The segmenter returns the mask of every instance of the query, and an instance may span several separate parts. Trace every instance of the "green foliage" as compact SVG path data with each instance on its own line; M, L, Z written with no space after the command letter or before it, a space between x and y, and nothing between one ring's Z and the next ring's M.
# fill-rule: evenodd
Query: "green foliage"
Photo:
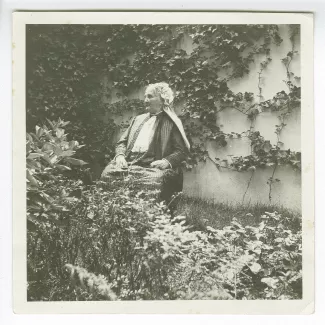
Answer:
M107 57L104 52L105 44L101 40L105 31L100 27L91 30L90 26L70 25L29 25L27 33L27 73L28 77L27 88L27 99L28 125L43 122L44 116L53 119L62 118L66 120L70 120L78 118L84 120L91 118L93 114L98 115L103 108L98 91L101 87L98 75L102 70L102 65L106 63Z
M86 145L86 149L79 151L80 159L86 160L91 164L98 161L105 166L105 161L113 155L112 139L116 126L112 120L103 123L103 115L106 109L102 99L105 92L105 86L100 79L105 72L105 67L110 59L106 49L106 29L101 26L94 27L82 25L29 25L27 28L27 55L26 59L27 91L26 103L27 109L27 131L33 131L36 125L43 125L47 119L54 120L61 119L72 122L67 127L66 131L77 141Z
M182 216L172 218L163 204L158 204L150 198L150 193L134 191L126 188L122 181L115 189L104 190L100 184L83 189L81 198L71 214L68 226L56 225L47 229L40 223L36 231L29 233L29 300L123 300L146 299L152 300L169 299L298 299L301 295L301 233L290 230L292 220L287 220L277 213L266 213L258 227L242 226L234 219L231 225L220 230L208 226L205 231L194 231ZM41 292L40 285L46 286Z
M27 133L26 148L26 166L27 188L27 217L30 227L41 221L47 221L48 226L52 222L60 222L60 213L66 209L73 199L69 198L65 186L69 184L69 186L77 189L80 182L71 180L67 178L75 166L80 167L86 165L83 160L72 158L78 148L83 147L76 141L68 141L64 128L69 122L60 121L54 122L48 121L49 127L45 126L42 127L36 126L36 133Z
M243 171L255 169L261 167L269 167L283 165L291 165L294 169L299 170L301 169L301 161L300 152L294 152L289 149L284 150L279 147L283 145L281 142L276 145L271 145L270 141L266 140L261 136L259 131L249 133L249 137L251 141L252 155L247 156L243 157L232 156L229 166L239 171ZM279 125L277 130L281 129Z
M229 229L235 230L235 235L230 232L235 245L243 246L244 250L242 251L251 262L245 265L238 274L239 276L238 280L240 284L237 290L237 294L250 300L253 296L256 299L299 299L302 294L302 272L301 267L302 261L301 230L294 234L288 227L288 220L283 220L282 216L275 212L273 213L266 213L262 217L262 221L257 228L248 226L244 228L237 222L233 222ZM258 291L266 284L263 291Z

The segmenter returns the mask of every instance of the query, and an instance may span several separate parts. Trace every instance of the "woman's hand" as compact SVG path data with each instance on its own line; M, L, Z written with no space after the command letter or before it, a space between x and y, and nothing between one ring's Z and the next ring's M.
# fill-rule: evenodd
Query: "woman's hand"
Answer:
M167 160L158 160L153 162L149 165L151 166L149 167L156 168L163 170L169 168L170 166Z
M117 168L122 168L120 169L126 168L128 167L128 163L126 161L124 156L122 155L120 155L115 158L115 163ZM112 169L111 163L109 164L108 164L104 170L101 175L101 179L105 180L108 176Z
M128 164L124 156L122 155L118 155L120 156L117 156L115 160L116 164L116 167L119 168L127 168L128 166Z

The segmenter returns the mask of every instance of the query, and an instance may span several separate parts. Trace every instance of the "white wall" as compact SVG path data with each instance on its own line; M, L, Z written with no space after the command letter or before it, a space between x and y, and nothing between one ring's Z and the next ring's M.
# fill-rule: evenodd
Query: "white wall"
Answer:
M184 177L184 193L192 197L199 197L212 200L216 202L235 204L246 204L250 205L259 204L269 204L269 188L267 184L268 179L272 174L272 168L258 169L254 174L249 187L247 186L252 175L252 171L242 172L237 172L221 168L218 170L212 162L208 161L205 163L201 163L190 172L185 172ZM282 166L277 168L274 177L280 179L280 182L276 183L272 186L272 205L283 206L297 212L301 211L301 180L300 173L289 167Z

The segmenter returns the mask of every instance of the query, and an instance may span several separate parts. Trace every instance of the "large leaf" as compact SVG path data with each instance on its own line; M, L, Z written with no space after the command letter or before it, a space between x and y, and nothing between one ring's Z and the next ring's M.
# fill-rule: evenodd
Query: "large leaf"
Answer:
M33 139L31 135L27 133L27 137L29 142L32 143L33 141Z
M53 129L54 127L54 123L52 123L48 118L47 120L48 122Z
M51 165L52 165L52 163L50 157L46 154L45 153L42 157L43 159Z
M53 155L50 159L51 164L53 164L57 162L58 160L58 156L57 155Z
M69 124L70 124L70 121L65 121L67 122L62 122L61 126L62 124L62 127L64 127Z
M72 149L73 149L79 145L78 141L70 141L69 144L69 148Z
M270 141L265 141L263 146L263 150L266 152L268 152L272 149L272 145L271 145Z
M27 170L26 175L27 179L32 186L38 187L38 183L36 179L32 176L29 170Z
M257 274L261 269L261 265L257 263L253 263L250 267L250 270L255 274Z
M28 159L33 159L38 158L43 156L43 154L39 153L30 153L27 158Z
M58 146L55 148L54 154L55 152L55 155L59 156L58 157L62 156L62 155L64 151Z
M75 151L71 150L65 150L67 151L63 151L61 154L61 157L69 157L75 154Z
M34 140L38 142L40 142L40 140L36 134L32 133L31 134L31 135L33 139Z
M274 289L276 288L276 285L279 280L278 279L270 278L262 278L261 281L262 282L269 286L270 287Z
M56 135L58 138L64 137L63 136L64 134L64 130L59 128L58 130L57 128Z
M71 168L67 166L57 164L56 166L59 170L63 171L67 171L72 169Z
M73 165L80 166L84 166L82 165L88 164L82 160L77 159L68 157L66 157L65 160Z
M31 146L29 141L27 141L26 146L26 153L29 154L31 150Z
M56 146L53 144L49 143L45 143L42 148L42 150L47 151L54 151Z
M41 137L43 135L44 131L43 129L38 126L36 126L36 133L37 137Z

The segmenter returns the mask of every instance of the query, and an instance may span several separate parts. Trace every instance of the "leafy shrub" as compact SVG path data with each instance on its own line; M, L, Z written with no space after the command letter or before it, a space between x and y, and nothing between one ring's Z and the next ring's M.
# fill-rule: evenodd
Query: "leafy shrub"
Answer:
M65 204L69 204L69 200L66 188L68 184L76 189L81 182L69 180L67 172L71 171L73 166L82 166L87 164L83 161L72 157L78 148L82 148L77 141L68 141L65 132L63 128L70 122L59 121L55 122L48 121L50 127L44 126L42 127L36 126L36 133L27 133L26 152L27 201L27 217L29 222L37 222L41 219L55 221L59 216L59 212L65 209Z
M221 232L226 239L230 252L222 269L223 279L224 283L229 287L232 294L238 299L301 299L302 295L302 260L301 231L294 233L291 229L291 220L285 220L278 212L270 213L267 212L261 217L263 221L256 227L247 226L243 227L234 219L230 226L224 228Z
M94 284L94 278L101 276L102 286L107 286L119 300L148 299L152 300L165 299L296 299L301 297L301 233L294 234L282 225L280 214L266 214L259 227L242 227L236 220L228 227L218 230L208 227L206 232L192 230L182 216L172 218L163 204L157 204L154 199L147 199L147 193L135 194L132 190L123 188L122 184L116 184L121 190L108 191L103 189L98 185L83 191L82 196L70 217L69 227L55 226L48 230L47 238L40 241L47 254L42 256L38 254L30 255L30 261L41 266L45 264L44 257L50 267L46 277L52 276L57 291L51 298L55 300L85 300L112 299L101 293L98 285L89 285L89 278ZM68 263L79 267L70 267L71 274L76 274L88 284L80 287L80 282L71 282L62 269ZM33 291L33 299L39 299L37 290ZM55 240L55 256L50 253Z

